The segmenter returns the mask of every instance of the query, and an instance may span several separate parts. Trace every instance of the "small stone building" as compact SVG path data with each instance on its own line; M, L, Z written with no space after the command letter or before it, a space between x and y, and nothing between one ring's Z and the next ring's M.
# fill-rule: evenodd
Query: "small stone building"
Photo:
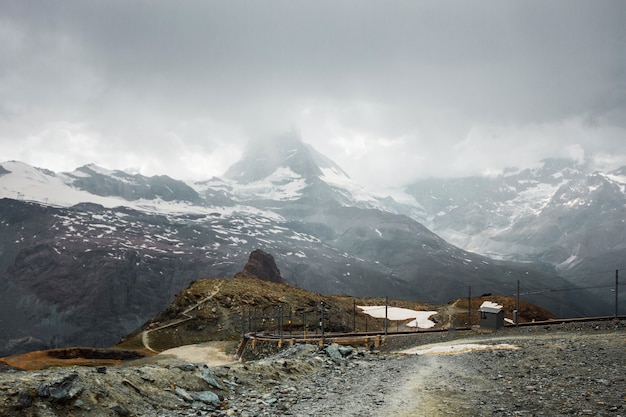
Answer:
M504 315L503 306L493 302L484 301L478 310L480 314L480 325L481 329L485 329L495 331L504 326Z

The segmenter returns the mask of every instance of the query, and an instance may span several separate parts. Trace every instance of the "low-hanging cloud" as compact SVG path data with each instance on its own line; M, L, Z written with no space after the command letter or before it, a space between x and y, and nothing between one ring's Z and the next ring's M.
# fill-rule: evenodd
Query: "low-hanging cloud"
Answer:
M138 167L143 173L202 179L221 174L239 156L246 142L297 128L305 140L336 161L356 180L382 187L429 176L479 175L497 172L508 166L529 166L546 157L594 157L610 165L624 163L626 123L626 24L626 5L618 1L588 3L583 1L447 3L435 1L258 2L87 2L67 0L61 3L2 2L0 11L0 156L54 169L69 170L91 161L109 168Z

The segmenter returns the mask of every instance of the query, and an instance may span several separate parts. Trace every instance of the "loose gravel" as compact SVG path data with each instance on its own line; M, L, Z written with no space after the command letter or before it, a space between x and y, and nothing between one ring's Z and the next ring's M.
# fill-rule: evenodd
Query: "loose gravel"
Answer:
M321 350L313 345L297 345L267 359L211 368L199 363L140 364L99 369L79 367L33 372L0 371L0 415L7 416L269 416L525 416L626 416L626 323L609 321L603 322L506 329L490 335L477 334L471 337L450 334L450 340L437 342L449 345L476 343L483 345L515 345L518 349L478 350L455 354L416 354L380 352L330 345Z

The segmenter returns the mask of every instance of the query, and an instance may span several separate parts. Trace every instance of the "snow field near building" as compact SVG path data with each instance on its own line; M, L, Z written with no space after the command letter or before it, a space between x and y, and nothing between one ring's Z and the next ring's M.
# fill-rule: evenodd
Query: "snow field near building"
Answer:
M366 314L375 318L385 318L385 315L387 314L387 319L395 321L412 320L405 326L412 327L416 327L425 329L434 327L435 323L429 318L433 315L437 314L437 311L420 311L404 308L387 306L387 313L385 312L386 306L356 306L359 308Z

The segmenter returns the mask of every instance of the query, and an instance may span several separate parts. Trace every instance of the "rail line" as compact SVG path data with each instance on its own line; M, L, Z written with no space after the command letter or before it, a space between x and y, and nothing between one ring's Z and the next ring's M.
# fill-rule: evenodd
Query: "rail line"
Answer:
M444 328L389 332L362 332L340 333L328 332L324 334L309 334L302 332L291 332L277 333L255 332L245 333L240 341L235 357L238 361L242 358L246 348L250 343L254 349L257 342L276 342L279 348L287 344L292 345L298 343L312 343L322 346L326 343L335 343L343 345L351 345L379 348L384 338L391 337L413 336L447 332L469 332L474 331L474 327L456 327L454 328ZM504 328L556 325L567 323L620 320L626 320L626 315L618 316L604 316L558 319L510 324L505 324Z

